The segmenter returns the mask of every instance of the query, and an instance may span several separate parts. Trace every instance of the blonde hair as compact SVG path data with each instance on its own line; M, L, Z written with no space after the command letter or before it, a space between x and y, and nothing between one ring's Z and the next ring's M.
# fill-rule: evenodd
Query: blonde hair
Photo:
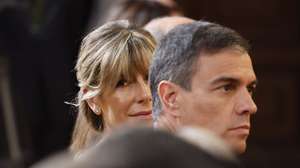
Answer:
M74 129L70 148L72 152L77 152L86 147L91 139L104 130L103 125L104 121L101 115L96 115L88 105L87 100L96 96L100 96L105 92L110 92L114 90L119 80L134 81L137 74L147 75L150 63L156 44L154 38L145 30L130 25L128 21L123 20L121 21L117 21L109 22L100 27L89 34L83 39L81 46L79 55L75 69L77 78L79 84L80 90L77 97L78 114Z

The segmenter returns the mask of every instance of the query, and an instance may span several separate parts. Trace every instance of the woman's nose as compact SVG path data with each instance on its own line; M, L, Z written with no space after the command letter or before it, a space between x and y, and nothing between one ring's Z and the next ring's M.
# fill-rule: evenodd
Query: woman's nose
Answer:
M137 79L138 85L141 91L138 96L138 100L137 100L139 103L152 101L151 93L150 88L147 82L146 80L145 82L145 79L141 77L137 77L139 78Z

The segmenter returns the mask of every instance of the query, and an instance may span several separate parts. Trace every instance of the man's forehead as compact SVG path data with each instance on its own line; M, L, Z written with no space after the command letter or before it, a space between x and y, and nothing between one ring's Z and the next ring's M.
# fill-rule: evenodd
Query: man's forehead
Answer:
M195 75L198 79L201 78L207 80L212 80L216 78L226 78L230 79L231 78L233 79L248 78L244 80L247 80L252 81L256 80L256 77L253 68L251 59L248 53L246 52L241 52L234 50L224 50L224 51L213 54L204 54L198 57L198 59L194 66L195 66L195 70L194 77Z
M252 61L250 55L249 56L248 52L239 50L233 48L229 48L227 49L223 49L217 52L211 52L213 53L207 52L200 52L202 53L198 54L197 63L198 68L203 68L201 67L210 68L211 65L213 67L211 68L220 67L226 67L230 66L237 67L241 67L252 68Z

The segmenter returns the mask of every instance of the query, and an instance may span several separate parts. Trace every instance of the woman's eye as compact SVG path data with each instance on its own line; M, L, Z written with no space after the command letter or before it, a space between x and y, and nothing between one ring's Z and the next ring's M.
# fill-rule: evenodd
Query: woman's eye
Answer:
M125 80L119 80L116 86L117 87L123 87L128 85L128 82Z

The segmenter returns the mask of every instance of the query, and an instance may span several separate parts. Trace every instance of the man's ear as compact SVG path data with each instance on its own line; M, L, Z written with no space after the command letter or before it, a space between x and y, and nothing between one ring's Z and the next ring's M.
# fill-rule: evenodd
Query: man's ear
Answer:
M163 108L167 109L169 109L165 111L169 112L172 115L176 117L180 116L180 114L178 110L179 109L178 98L178 94L180 89L179 86L169 81L161 81L158 86L158 94Z
M96 115L100 115L101 114L101 110L99 106L98 106L96 102L97 102L96 99L97 101L97 97L93 97L86 100L86 101L89 107ZM88 94L88 89L83 89L83 94Z

